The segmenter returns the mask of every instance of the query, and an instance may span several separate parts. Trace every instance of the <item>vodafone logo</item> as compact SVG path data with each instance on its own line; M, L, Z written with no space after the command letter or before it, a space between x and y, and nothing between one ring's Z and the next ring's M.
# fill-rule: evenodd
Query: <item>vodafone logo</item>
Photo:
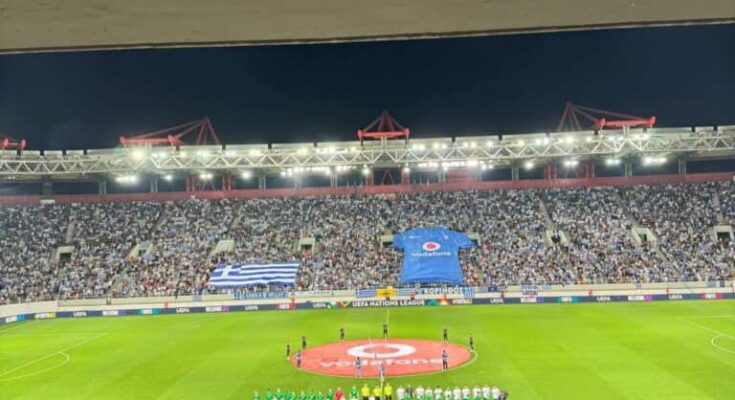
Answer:
M354 357L369 358L377 358L381 359L403 357L415 353L417 349L413 346L404 344L393 344L390 343L386 344L371 344L356 346L348 349L346 353ZM392 349L393 351L386 352L378 351L381 349ZM373 350L369 352L368 350Z
M435 242L429 241L430 242L425 242L422 246L423 250L428 251L435 251L441 248L440 244Z
M302 361L299 368L294 354L291 358L291 363L300 370L333 376L354 377L357 373L356 361L359 356L361 362L360 373L361 377L377 377L382 365L386 376L414 375L442 371L442 352L447 351L449 368L454 368L471 360L472 354L468 349L456 344L427 340L395 338L386 340L374 341L367 339L362 339L329 344L308 348L301 351Z

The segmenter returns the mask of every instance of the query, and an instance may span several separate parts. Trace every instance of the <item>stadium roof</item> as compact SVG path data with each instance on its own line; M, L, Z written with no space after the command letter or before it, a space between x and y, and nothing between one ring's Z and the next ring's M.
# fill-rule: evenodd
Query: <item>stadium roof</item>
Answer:
M400 0L347 1L343 0L211 0L207 1L147 0L102 1L98 0L61 0L53 1L25 0L0 3L0 52L15 52L191 46L244 45L423 38L606 28L735 22L735 9L732 0L667 0L663 6L661 0L534 0L512 1L462 0L444 1Z
M179 172L197 174L213 172L232 173L255 170L263 174L288 174L306 172L340 172L348 169L393 168L407 167L416 169L506 167L524 162L546 163L550 161L620 160L624 159L657 162L667 159L726 159L735 157L735 126L715 127L657 128L625 128L608 130L510 135L486 135L467 137L399 140L351 141L336 142L244 145L205 145L153 146L149 144L113 149L101 149L54 151L22 150L16 149L0 151L0 180L35 181L46 179L71 180L88 180L96 176L116 177L139 173L157 175Z

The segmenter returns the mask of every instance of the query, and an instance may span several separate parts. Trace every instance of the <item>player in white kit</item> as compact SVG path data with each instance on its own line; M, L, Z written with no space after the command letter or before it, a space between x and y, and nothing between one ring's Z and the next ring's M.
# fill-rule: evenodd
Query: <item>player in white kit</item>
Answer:
M424 396L425 392L423 387L420 385L415 389L416 399L417 400L424 400Z
M489 400L491 397L491 390L489 386L485 385L482 389L483 399L485 400Z

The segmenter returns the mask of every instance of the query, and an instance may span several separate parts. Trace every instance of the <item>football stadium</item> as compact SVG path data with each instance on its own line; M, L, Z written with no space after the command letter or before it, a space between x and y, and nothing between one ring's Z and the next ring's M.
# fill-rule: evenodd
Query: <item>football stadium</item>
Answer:
M735 82L734 78L735 10L726 0L691 2L539 0L518 2L377 0L370 2L311 1L99 2L85 0L5 4L0 0L0 132L0 184L0 400L506 400L735 399ZM563 102L574 98L624 112Z
M735 388L735 354L734 261L735 181L731 172L687 173L687 164L721 162L735 155L735 127L655 128L655 118L595 119L588 130L543 134L423 139L410 137L410 131L385 112L348 142L258 145L184 144L188 133L197 132L197 141L219 141L209 119L132 137L120 137L119 149L43 153L26 150L20 141L5 140L1 172L43 187L44 195L0 196L2 279L0 283L0 391L6 399L102 399L215 398L292 399L379 398L452 400L502 398L732 398ZM38 177L81 178L98 175L98 194L53 195L53 182ZM635 175L637 166L675 164L678 173ZM107 182L133 186L145 180L148 192L106 193ZM185 191L157 192L158 181L183 180ZM509 180L487 180L487 171L508 169ZM569 104L560 123L581 109ZM597 169L619 171L619 176L596 176ZM292 188L276 187L275 179L291 182ZM541 178L521 178L536 168ZM254 180L255 188L237 188Z

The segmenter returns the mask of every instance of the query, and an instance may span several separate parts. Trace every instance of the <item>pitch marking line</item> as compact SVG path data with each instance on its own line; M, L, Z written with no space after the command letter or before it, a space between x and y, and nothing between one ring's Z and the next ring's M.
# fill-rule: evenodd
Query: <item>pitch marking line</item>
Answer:
M461 368L463 368L472 364L479 358L479 354L475 351L472 358L468 361L455 367L454 367L447 371L436 371L424 373L412 374L398 375L394 375L386 374L385 378L392 378L419 377L449 373ZM317 375L328 377L332 377L347 378L347 377L338 376L315 371L309 371L299 370L305 372ZM378 379L378 376L362 376L360 377L354 377L354 379L365 380L374 379Z
M59 354L65 357L64 361L58 364L55 364L41 370L35 371L25 374L13 377L5 378L0 378L0 382L4 382L16 380L32 376L38 375L51 370L62 367L70 361L71 356L66 353L62 352L59 352L51 354L53 355Z
M6 333L7 332L15 330L32 324L38 321L39 320L34 320L27 323L21 323L16 326L14 326L10 328L2 330L0 330L0 335L2 335Z
M65 352L75 348L81 346L108 334L106 333L102 333L95 336L84 340L62 349L48 354L9 370L0 373L0 382L15 380L30 376L37 375L50 370L61 367L70 361L71 356ZM2 378L14 372L47 359L56 355L61 355L65 357L65 359L62 363L50 366L44 369L15 377Z
M479 358L479 354L475 351L472 358L468 361L447 371L437 371L421 374L403 375L399 376L402 378L404 377L421 376L434 375L453 372L461 368L467 367L475 362Z
M730 335L705 326L689 320L685 318L679 317L678 319L683 322L714 334L716 335L710 338L710 344L714 347L720 350L728 353L735 354L734 350L730 349L720 346L716 343L718 338L722 337L726 337L735 340L735 336Z
M48 333L26 334L21 334L23 333L5 335L2 337L46 337L67 336L76 336L83 335L87 336L91 335L100 334L100 332L69 332L67 333Z

